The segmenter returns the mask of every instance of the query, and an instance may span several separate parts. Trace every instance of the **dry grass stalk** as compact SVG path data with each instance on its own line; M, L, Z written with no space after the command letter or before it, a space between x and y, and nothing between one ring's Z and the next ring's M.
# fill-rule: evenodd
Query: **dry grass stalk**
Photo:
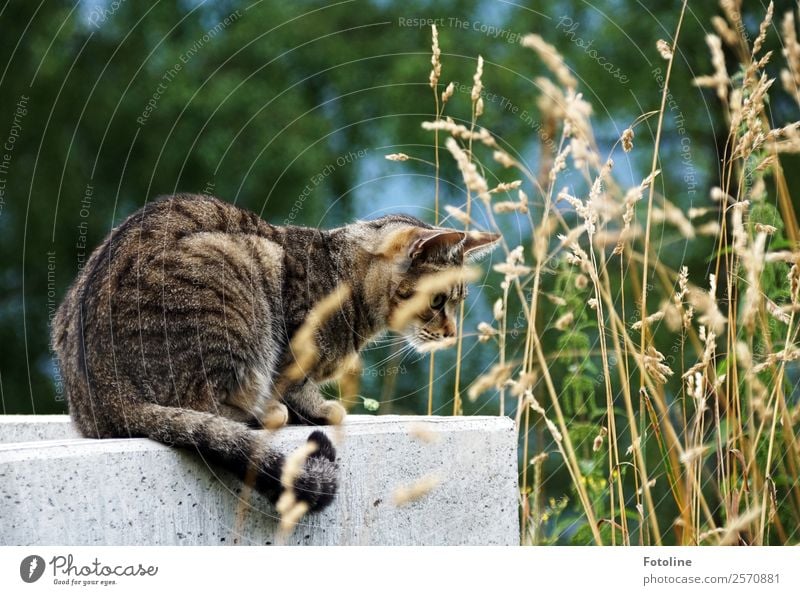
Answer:
M284 491L276 504L276 510L281 515L280 529L285 534L290 533L296 525L309 510L308 503L297 500L294 491L294 485L297 479L301 474L308 457L316 451L317 447L314 443L307 442L287 456L284 465L281 476L281 481Z
M454 93L454 83L450 82L442 93L441 97L441 101L443 105L447 103Z
M441 53L438 40L438 30L435 24L432 27L432 52L431 61L432 69L429 76L429 83L431 88L435 90L441 75Z
M499 183L496 187L491 189L489 193L496 194L494 193L507 192L517 189L521 186L522 182L521 180L514 180L516 181L506 183L506 182Z
M538 402L529 390L525 395L527 403L532 410L540 414L544 420L547 428L555 441L559 444L563 442L563 436L562 434L554 422L549 418L548 418L544 409Z
M644 356L643 367L652 378L659 384L666 384L669 377L673 375L672 369L664 363L666 359L664 355L652 346L648 346L647 350Z
M419 353L433 353L437 351L448 349L454 346L457 341L455 337L449 337L433 342L428 342L417 346L416 349Z
M553 327L560 331L564 331L571 327L574 321L574 313L570 311L564 314L559 318L555 322Z
M780 75L783 87L800 105L800 42L798 42L797 32L794 15L792 11L787 11L784 16L781 27L784 48L782 53L786 59L786 68L782 69Z
M506 168L516 167L518 163L515 159L511 157L508 153L499 149L494 151L493 155L493 159L499 163Z
M483 393L493 388L500 390L509 378L510 378L514 368L514 364L503 364L499 363L492 366L489 372L477 378L468 390L468 397L473 402Z
M489 324L485 322L480 322L477 327L478 333L478 338L480 342L487 342L496 337L498 333L497 329L496 329Z
M529 274L532 270L531 267L524 265L505 262L493 266L493 269L509 278L515 278Z
M697 87L707 87L714 88L720 100L727 101L730 81L726 66L720 37L709 33L706 37L706 42L711 52L712 60L712 65L714 68L714 75L709 75L696 77L693 82Z
M621 141L624 152L628 153L633 149L633 145L634 133L633 129L630 127L625 129L621 137Z
M467 188L488 204L490 198L488 186L485 179L478 173L477 168L465 151L461 148L452 136L445 141L445 145L455 159L461 172Z
M529 464L532 465L537 465L548 459L549 455L547 452L542 452L530 459Z
M725 19L717 15L714 15L711 20L712 25L718 35L725 43L727 45L733 48L737 47L739 43L739 38L735 31L730 26Z
M548 43L540 36L536 34L529 34L522 38L522 45L536 52L550 71L555 75L561 85L568 89L573 89L577 88L577 81L566 65L563 58L556 48Z
M669 60L673 57L672 49L668 43L664 39L659 39L656 44L657 49L659 53L664 60Z
M709 277L709 292L693 291L690 294L690 302L695 309L701 313L698 319L700 323L711 330L718 336L723 332L727 323L727 319L720 310L716 300L717 282L716 275L712 274Z
M304 322L295 334L290 345L290 350L294 359L293 363L286 371L284 375L290 382L302 379L319 360L319 351L316 339L316 332L324 323L340 309L342 305L351 295L351 288L345 284L341 284L330 294L318 302L308 314Z
M774 2L770 0L765 17L762 22L759 29L759 33L752 46L752 56L755 57L760 51L766 37L769 26L771 25L774 12Z
M389 154L385 156L385 160L386 159L390 161L405 161L409 160L409 156L407 154L401 153L395 153L393 154Z
M410 485L398 487L394 492L393 499L395 506L399 507L407 505L424 497L439 485L442 482L437 474L428 474Z
M643 324L648 326L663 319L666 314L662 311L658 311L653 314L649 315L646 319L634 322L631 326L632 330L641 330Z
M635 212L635 205L642 199L644 191L651 185L656 177L660 174L660 170L656 170L645 178L639 186L629 189L624 198L623 223L621 237L625 237L625 234L631 227ZM622 254L624 246L621 240L615 248L614 253L617 255Z
M512 201L502 201L494 204L493 209L496 214L504 214L517 212L518 213L528 213L528 205L523 203Z
M452 217L463 225L468 225L473 222L470 217L462 210L458 208L451 205L445 205L445 211Z
M339 397L342 402L346 404L353 404L357 402L360 390L361 378L363 367L359 354L355 353L341 365L340 373L336 379L339 387Z
M800 348L794 347L789 347L789 348L767 355L766 359L761 363L754 366L752 372L757 374L781 362L785 363L800 360Z
M449 215L465 225L474 225L469 197L479 197L491 230L500 228L494 216L527 216L534 230L531 246L534 267L527 266L521 251L493 268L503 276L493 314L496 322L478 324L477 341L498 345L499 364L470 385L471 399L493 389L500 390L501 413L506 389L519 400L515 417L523 438L522 459L534 467L534 493L528 493L528 464L522 467L523 535L536 541L542 522L535 512L540 499L542 454L528 461L529 413L539 413L563 460L596 542L602 541L587 486L597 478L584 476L561 405L563 384L548 368L553 359L544 354L538 320L549 320L553 308L538 296L563 309L573 303L547 284L562 256L576 268L572 291L588 292L584 299L595 314L601 354L585 354L602 362L608 409L602 429L592 443L592 451L608 451L608 478L618 477L620 464L632 463L636 488L612 480L601 496L610 511L611 543L631 543L630 511L638 511L645 543L660 543L659 517L662 498L656 500L650 490L673 496L680 513L674 521L682 544L754 534L754 542L763 543L766 525L784 532L767 477L788 464L800 469L800 453L790 447L793 424L800 422L800 411L787 407L781 374L787 365L800 359L794 340L800 303L800 252L784 249L769 252L771 240L792 235L784 212L784 225L747 220L774 187L764 182L781 167L780 152L800 152L800 123L772 126L767 109L773 82L764 71L771 53L762 53L772 16L771 5L751 46L742 21L739 0L721 0L725 17L713 18L714 33L705 38L711 53L712 75L696 78L695 85L710 88L721 99L730 131L720 186L711 192L712 204L683 209L669 201L654 203L659 148L666 114L670 73L677 51L663 40L655 45L668 62L658 113L658 124L650 176L626 194L613 179L611 162L600 155L590 122L591 106L578 91L577 82L559 54L537 34L526 37L522 44L536 51L556 77L535 79L541 93L537 100L542 122L553 122L551 138L561 139L548 149L547 167L534 174L484 130L475 130L475 119L482 114L481 59L471 93L472 121L468 127L439 116L423 127L450 134L447 143L468 188L466 211L453 207ZM659 260L659 246L650 243L652 222L667 222L689 241L701 235L717 238L717 258L706 292L690 284L686 266L675 272ZM515 168L535 189L533 204L543 205L540 222L533 222L524 190L501 184L488 190L489 174L477 166L478 143L491 148L493 160L504 168ZM782 85L800 103L800 52L793 13L785 14L781 24L786 65L781 74ZM524 334L521 362L506 363L507 319L515 314L509 299L518 296ZM762 281L768 266L789 264L791 299L768 296ZM728 457L737 452L735 464L721 466L719 495L708 489L707 462L710 457ZM592 185L586 198L555 186L566 170ZM668 488L647 471L654 440L665 454L656 464L668 470ZM630 461L620 461L618 423L622 415L631 431ZM767 327L786 344L755 351L753 337L765 335ZM743 76L729 76L722 43L740 57ZM617 413L610 375L615 364L626 411ZM541 379L552 420L533 396L533 383ZM669 360L652 342L665 340L665 331L676 334ZM489 202L490 194L517 189L520 201ZM634 151L634 124L619 137L623 152ZM572 205L578 217L577 225L555 205L554 196ZM556 319L555 329L567 329L574 323L576 312L570 311ZM767 440L769 447L766 468L750 455ZM632 304L642 309L641 320L631 325L624 319ZM639 409L630 382L637 364L640 371ZM636 221L636 209L648 190L646 219ZM629 297L627 275L642 291L634 300ZM648 292L657 293L658 301L658 310L648 312ZM641 437L635 429L652 423L655 431ZM656 338L651 328L662 319L666 323ZM686 2L673 37L677 45ZM748 491L737 490L745 472ZM717 527L716 505L726 526ZM617 257L620 279L612 275ZM771 455L794 452L783 460ZM760 524L752 512L739 512L761 510ZM604 246L616 246L609 256Z
M441 438L439 434L432 430L430 424L416 422L408 425L408 430L410 435L414 438L424 443L431 444L439 442Z
M695 238L696 232L695 227L684 214L683 211L670 202L665 199L663 202L664 210L654 207L653 212L653 221L658 222L668 222L677 228L680 233L684 238L691 239Z
M479 54L477 61L476 71L473 77L473 86L471 92L471 97L474 107L474 117L476 118L483 114L484 105L482 96L483 86L482 79L484 62L483 58Z
M507 381L507 385L509 385L511 389L511 394L516 397L524 395L526 391L531 391L539 376L537 372L533 371L534 372L521 372L516 380L511 380Z
M599 434L595 438L593 442L593 449L592 447L593 452L598 452L602 447L604 440L608 433L607 427L601 427Z
M433 131L443 131L448 132L455 138L461 139L465 141L478 141L487 146L492 147L496 147L496 141L486 128L480 128L476 131L474 128L455 123L451 118L447 117L446 119L441 119L422 122L421 126L424 130Z

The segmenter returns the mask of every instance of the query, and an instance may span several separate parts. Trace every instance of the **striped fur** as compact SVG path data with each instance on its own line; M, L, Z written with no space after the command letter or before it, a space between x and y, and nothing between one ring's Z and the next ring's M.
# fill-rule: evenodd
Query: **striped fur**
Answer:
M481 242L428 226L414 218L398 215L330 230L272 226L252 213L209 196L180 194L153 201L115 228L90 257L58 309L53 329L53 343L66 383L70 412L81 433L92 438L142 436L175 446L195 449L204 457L242 477L255 471L255 487L274 499L280 496L283 455L273 450L262 427L278 427L290 421L314 424L338 422L345 416L340 404L324 400L317 386L335 376L344 361L384 328L393 309L412 294L418 276L463 263L465 255L494 243L497 238L488 234ZM313 306L344 282L351 289L350 296L315 332L320 359L301 381L282 383L283 373L294 361L290 342ZM316 447L294 485L295 495L316 511L329 504L336 490L335 450L323 433L315 431L309 439ZM425 313L411 330L419 341L439 340L454 333L452 304L463 298L464 288L453 288L445 307Z

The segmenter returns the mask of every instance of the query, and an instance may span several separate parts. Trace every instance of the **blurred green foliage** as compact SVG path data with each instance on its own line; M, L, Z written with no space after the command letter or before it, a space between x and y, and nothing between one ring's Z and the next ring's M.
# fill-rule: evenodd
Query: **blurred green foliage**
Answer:
M0 397L2 413L50 413L66 411L48 344L49 319L84 257L123 218L158 195L179 191L208 192L251 209L270 221L329 227L391 211L406 211L433 222L433 169L418 162L390 163L382 155L401 151L430 161L433 157L432 138L419 124L433 117L434 105L427 78L430 67L430 19L437 19L443 56L442 84L458 83L447 112L458 120L469 119L469 91L478 53L485 58L486 111L480 122L536 172L540 143L536 77L549 74L536 55L517 44L521 35L536 31L561 52L580 79L580 89L593 105L599 146L608 150L638 115L658 108L661 96L656 74L666 66L655 48L657 38L669 39L678 15L675 2L642 3L563 1L525 6L493 0L293 2L179 1L140 3L129 0L9 2L0 11L1 142L14 138L0 180L4 187L0 209L0 279ZM692 77L712 70L704 38L716 5L691 2L672 79L674 106L667 115L660 191L683 208L706 203L708 188L716 183L726 127L720 118L713 94L691 86ZM388 359L386 375L374 371L392 352L380 344L368 351L362 394L381 399L380 412L425 412L428 358ZM590 396L602 386L602 375L588 360L565 361L563 373L572 374L570 412L586 424L589 443L596 433L599 414ZM497 353L471 336L478 321L488 319L499 281L485 291L472 291L465 343L465 386L491 366ZM687 242L672 229L658 228L658 249L667 265L687 264L699 283L705 278L712 240ZM615 173L625 183L638 184L648 170L656 121L638 127L635 151L616 164ZM454 352L438 354L434 413L452 411ZM442 203L460 205L465 198L451 160L443 157ZM583 319L574 333L546 338L550 349L571 349L595 340ZM779 98L771 105L775 122L797 118L788 100ZM504 222L508 242L528 243L529 228ZM564 288L569 306L545 313L556 318L586 298L572 286ZM466 413L497 413L496 399L465 403ZM764 10L758 2L746 7L745 24L756 31ZM797 160L786 159L785 167L793 189L800 175ZM553 503L553 517L569 522L560 501ZM779 1L776 15L793 5ZM774 33L767 44L779 50ZM774 212L759 215L771 223Z

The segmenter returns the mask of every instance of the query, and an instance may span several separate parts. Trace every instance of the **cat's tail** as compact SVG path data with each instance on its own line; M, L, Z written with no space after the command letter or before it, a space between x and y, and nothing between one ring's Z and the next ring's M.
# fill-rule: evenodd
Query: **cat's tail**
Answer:
M173 446L196 449L203 458L227 469L243 480L252 482L253 487L275 502L285 491L291 490L296 500L307 503L311 511L321 510L331 503L337 488L337 470L335 449L327 436L321 431L313 431L307 440L314 449L305 460L301 469L284 474L285 456L269 445L270 436L266 431L249 429L246 425L215 414L148 403L139 403L126 407L124 425L128 436L143 436Z

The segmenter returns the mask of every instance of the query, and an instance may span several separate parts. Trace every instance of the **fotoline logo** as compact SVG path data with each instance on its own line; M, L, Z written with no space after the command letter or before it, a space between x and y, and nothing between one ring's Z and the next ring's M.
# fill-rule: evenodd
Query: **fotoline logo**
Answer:
M43 558L37 555L30 555L23 559L20 565L20 575L22 580L27 583L34 583L42 577L45 569L45 562Z

